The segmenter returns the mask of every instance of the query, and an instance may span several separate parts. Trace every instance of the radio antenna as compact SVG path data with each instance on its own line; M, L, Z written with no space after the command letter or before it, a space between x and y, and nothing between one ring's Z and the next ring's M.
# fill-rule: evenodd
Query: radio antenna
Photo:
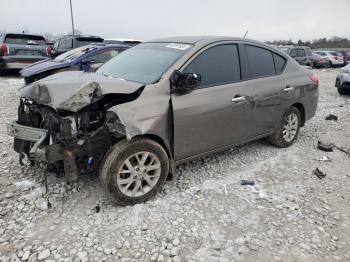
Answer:
M247 36L248 32L248 30L247 30L244 35L243 38L245 38Z

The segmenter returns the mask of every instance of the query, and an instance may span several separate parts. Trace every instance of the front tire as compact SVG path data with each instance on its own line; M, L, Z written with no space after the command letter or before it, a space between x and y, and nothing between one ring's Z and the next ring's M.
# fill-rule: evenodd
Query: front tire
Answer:
M141 203L148 200L160 191L162 185L166 179L169 169L169 160L165 151L162 146L150 139L141 138L135 138L129 141L123 140L114 145L109 151L102 162L100 174L100 179L103 190L109 192L114 198L119 205L131 205Z
M277 147L283 148L288 147L293 144L293 143L296 139L298 135L301 123L301 116L299 111L296 107L292 107L287 110L282 119L275 133L268 138L271 144L272 144Z

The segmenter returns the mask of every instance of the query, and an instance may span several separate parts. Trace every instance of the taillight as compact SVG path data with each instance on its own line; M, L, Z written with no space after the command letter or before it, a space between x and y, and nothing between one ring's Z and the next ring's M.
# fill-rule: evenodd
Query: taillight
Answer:
M308 77L310 78L309 79L315 84L316 84L317 87L319 87L319 80L316 76L312 75Z
M51 47L47 47L47 53L48 57L51 57L52 53L52 48Z
M4 45L1 45L0 50L0 54L4 56L8 55L9 53L9 48L6 44L2 44Z

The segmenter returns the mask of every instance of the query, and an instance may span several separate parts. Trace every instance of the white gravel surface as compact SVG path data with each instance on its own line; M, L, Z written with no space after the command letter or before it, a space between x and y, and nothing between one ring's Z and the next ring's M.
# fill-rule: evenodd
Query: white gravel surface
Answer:
M19 166L18 157L12 148L13 140L7 136L5 123L16 118L18 101L16 90L24 82L15 76L0 78L1 99L0 110L0 261L198 261L208 262L245 261L350 261L350 158L338 150L329 153L316 150L317 140L332 142L345 148L350 148L350 97L339 96L334 86L337 69L331 70L314 70L321 82L318 114L302 128L298 139L294 145L286 149L276 149L263 140L244 145L214 156L180 166L177 170L177 180L166 184L160 194L147 203L126 207L115 206L111 198L100 190L98 177L86 176L76 185L65 185L64 178L49 174L49 194L45 195L42 171ZM255 180L255 186L240 186L240 177ZM327 175L323 180L318 178L311 172L317 167ZM325 117L331 113L338 116L338 121L326 121ZM318 161L325 155L332 161Z

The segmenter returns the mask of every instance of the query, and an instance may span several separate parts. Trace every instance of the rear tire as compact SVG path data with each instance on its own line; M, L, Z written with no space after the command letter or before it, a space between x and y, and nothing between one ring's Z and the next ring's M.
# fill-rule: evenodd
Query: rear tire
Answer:
M345 88L339 88L338 86L337 90L338 88L338 93L341 95L348 95L349 93L349 91L344 89Z
M166 179L169 169L169 160L165 151L162 146L150 139L141 138L135 138L129 141L123 140L114 145L107 153L102 161L100 173L100 180L103 190L110 193L114 198L118 205L131 205L141 203L147 201L160 191L162 185Z
M292 106L292 107L287 110L282 119L277 129L274 134L269 137L268 139L272 145L282 148L288 147L293 144L293 143L296 139L298 135L301 123L301 115L298 109L297 108Z

